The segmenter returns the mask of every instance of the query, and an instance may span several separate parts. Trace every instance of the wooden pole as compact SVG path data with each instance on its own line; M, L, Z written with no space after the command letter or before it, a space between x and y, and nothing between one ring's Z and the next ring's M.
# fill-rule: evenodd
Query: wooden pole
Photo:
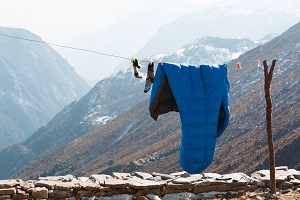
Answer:
M276 59L272 61L272 65L269 72L268 73L268 68L266 60L263 61L264 70L265 84L264 89L265 89L266 109L267 131L268 137L269 154L270 174L270 190L271 194L275 194L276 189L275 170L275 158L273 141L272 128L272 101L270 91L271 84L274 68L276 63Z

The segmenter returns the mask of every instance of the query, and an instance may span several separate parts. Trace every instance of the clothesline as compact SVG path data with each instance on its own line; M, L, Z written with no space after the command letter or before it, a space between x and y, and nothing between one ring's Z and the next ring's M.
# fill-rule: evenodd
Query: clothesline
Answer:
M54 46L64 48L81 51L83 51L100 55L105 56L122 59L131 60L133 59L128 57L118 55L105 53L97 51L84 48L81 48L63 45L59 44L51 43L39 40L25 38L23 37L7 35L7 34L0 33L0 36L8 37L9 38L22 40L32 42L46 44L52 46ZM153 60L151 61L155 64L157 64L163 62L162 58L158 59L152 58ZM278 59L278 62L285 62L300 63L300 61L295 61ZM235 66L237 70L242 69L242 64L243 63L239 62L235 64ZM151 57L149 60L139 60L139 62L147 63L150 62ZM260 63L260 60L258 60L258 65L262 65Z
M74 47L63 45L52 43L47 42L38 40L30 39L22 37L16 36L12 36L0 33L0 36L8 37L9 38L22 40L32 42L46 44L52 46L54 46L64 48L75 50L88 52L91 53L97 54L110 57L118 58L122 59L131 60L131 58L118 55L113 54L103 53L98 51L82 48ZM140 62L149 62L149 60L140 60Z

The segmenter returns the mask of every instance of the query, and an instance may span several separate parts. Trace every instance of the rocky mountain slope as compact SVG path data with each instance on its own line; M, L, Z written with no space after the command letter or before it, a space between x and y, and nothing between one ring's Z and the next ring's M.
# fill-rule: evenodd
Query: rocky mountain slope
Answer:
M229 63L229 78L231 82L231 117L230 124L225 132L218 140L214 161L205 172L227 173L241 171L248 174L256 170L268 168L268 152L265 122L265 108L263 72L263 68L257 66L257 60L267 59L269 65L273 58L277 60L271 89L273 102L273 130L277 164L284 165L299 170L299 153L300 110L299 81L300 71L299 67L300 61L300 22L278 37L267 43L245 53ZM92 132L65 145L22 170L13 176L27 179L43 175L66 174L70 173L78 176L96 173L127 172L139 171L169 173L182 170L178 164L181 132L180 131L180 120L177 113L169 113L159 117L156 122L149 116L148 107L149 99L146 99L129 110ZM239 61L243 64L241 70L235 70L234 64Z
M54 50L49 46L45 44L32 42L16 38L17 37L28 38L28 39L42 41L40 37L28 31L21 29L0 27L0 97L0 150L12 144L22 142L40 127L44 125L58 112L66 105L77 99L81 98L89 89L88 85L76 74L74 68ZM11 36L15 38L7 37L6 35Z
M133 77L132 66L127 70L118 72L118 73L101 81L86 95L78 101L71 104L53 118L46 126L41 128L23 143L9 147L0 152L0 159L6 164L0 167L0 177L6 178L15 173L29 163L35 161L42 155L51 152L61 145L63 145L93 130L131 108L131 107L149 97L149 93L145 95L143 91L145 79L137 79ZM189 61L195 63L207 62L210 56L212 62L220 62L224 60L229 60L256 46L257 44L246 39L233 39L207 38L199 39L192 43L187 45L180 49L180 55L176 52L169 52L163 55L159 54L152 57L157 58L162 57L166 60L171 60L174 62L185 62ZM147 67L143 67L141 72L144 74ZM148 63L140 62L142 66L147 66ZM220 55L215 58L216 53Z

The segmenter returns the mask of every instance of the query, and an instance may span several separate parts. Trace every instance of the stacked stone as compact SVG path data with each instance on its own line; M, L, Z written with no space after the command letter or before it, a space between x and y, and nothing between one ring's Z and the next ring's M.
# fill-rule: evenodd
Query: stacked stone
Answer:
M191 175L185 172L181 172L170 174L153 173L151 174L140 172L136 172L132 174L128 173L113 173L112 176L108 175L93 175L89 177L80 177L76 178L72 175L62 176L55 176L41 177L37 180L26 181L20 180L0 180L0 199L54 199L108 199L113 196L120 195L127 195L126 199L152 199L160 199L172 194L187 193L192 194L199 199L207 193L214 192L215 195L225 195L232 194L237 195L242 194L246 191L253 191L260 189L268 188L270 183L269 176L269 170L260 170L252 174L251 177L243 173L235 173L222 175L215 173L211 173L195 174ZM293 169L289 169L286 167L278 167L276 170L276 176L277 188L284 190L296 190L300 193L300 171Z

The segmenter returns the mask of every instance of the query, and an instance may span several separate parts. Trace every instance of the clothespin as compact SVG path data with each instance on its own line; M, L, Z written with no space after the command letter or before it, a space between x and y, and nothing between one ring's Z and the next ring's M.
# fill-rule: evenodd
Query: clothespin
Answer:
M237 64L236 62L235 68L236 66L236 70L238 70L242 69L241 64L239 61Z
M139 68L141 68L138 63L138 60L134 57L136 56L132 56L131 63L132 61L133 67L133 72L135 77L138 78L142 78L142 76L138 73L137 68L141 69Z
M261 63L260 60L258 60L257 67L261 67Z
M153 58L150 58L150 64L154 63L153 62Z
M131 63L135 62L133 61L136 60L135 56L132 56Z

